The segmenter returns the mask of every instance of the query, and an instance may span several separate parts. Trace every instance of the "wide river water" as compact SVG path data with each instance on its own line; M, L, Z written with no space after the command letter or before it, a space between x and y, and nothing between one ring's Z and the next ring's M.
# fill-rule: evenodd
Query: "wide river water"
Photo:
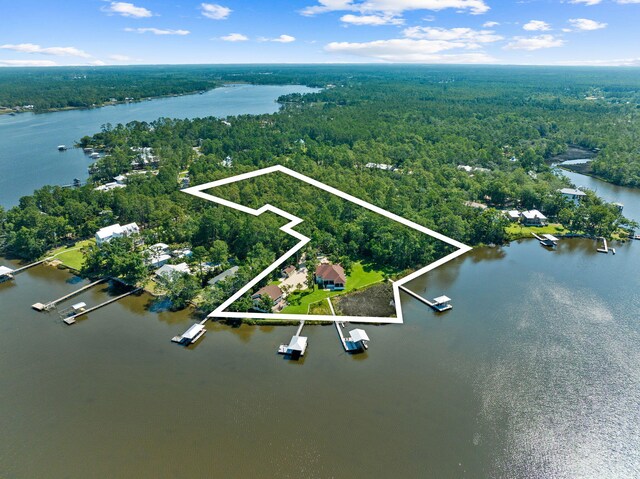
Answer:
M62 152L57 149L58 145L73 146L81 137L99 132L102 126L108 124L127 123L134 120L150 122L160 117L187 118L214 116L222 118L233 115L274 113L280 108L276 100L279 96L292 93L305 93L319 90L299 85L230 85L198 94L164 98L92 109L76 110L40 114L26 113L15 115L0 115L0 206L9 207L16 204L21 196L31 194L33 190L47 184L62 185L71 184L74 178L87 179L88 167L92 161L81 149L73 148Z
M506 247L477 249L412 282L411 288L429 298L444 293L453 298L454 310L438 316L410 297L402 298L406 324L365 328L372 340L367 354L346 356L333 327L305 327L310 346L303 361L289 362L276 354L276 347L290 338L296 327L230 327L207 322L208 332L195 348L186 349L169 342L194 321L188 314L153 310L149 296L129 297L91 314L69 328L53 313L36 313L30 304L56 298L82 284L65 272L44 266L35 267L0 287L0 478L180 478L184 477L381 478L640 478L640 340L638 278L640 263L639 243L616 244L617 255L597 254L594 240L563 239L556 250L547 250L534 241L523 241ZM639 190L620 189L598 182L598 192L606 198L611 187L630 218L640 202ZM99 286L73 300L96 304L111 294ZM586 186L594 179L582 177L575 183Z

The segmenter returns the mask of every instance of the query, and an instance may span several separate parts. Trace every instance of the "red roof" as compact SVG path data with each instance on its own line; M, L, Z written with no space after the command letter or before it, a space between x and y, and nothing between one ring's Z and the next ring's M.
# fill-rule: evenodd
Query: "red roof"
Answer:
M275 301L282 296L282 292L280 288L276 285L267 285L256 292L252 297L254 298L260 296L266 295L270 297L274 301Z
M295 266L291 265L287 267L283 270L286 274L290 274L292 273L296 270Z
M316 267L316 276L321 279L325 281L332 281L336 283L346 284L346 276L343 267L339 264L322 263Z

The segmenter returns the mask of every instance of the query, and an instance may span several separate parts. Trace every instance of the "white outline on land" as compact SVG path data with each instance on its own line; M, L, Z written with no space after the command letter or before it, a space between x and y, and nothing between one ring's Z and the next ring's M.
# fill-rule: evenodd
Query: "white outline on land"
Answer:
M471 247L362 200L283 166L277 165L184 189L183 192L257 217L267 211L281 216L290 221L279 229L298 239L299 243L290 249L212 312L208 316L203 322L210 318L240 318L295 320L346 321L386 324L402 324L403 318L400 297L400 287L418 277L469 251ZM370 317L267 313L234 312L225 311L229 306L246 293L310 241L307 237L294 230L303 220L279 208L267 204L256 210L204 192L204 191L228 184L276 172L280 172L351 202L366 209L440 240L457 248L454 252L424 267L393 283L393 291L397 317Z

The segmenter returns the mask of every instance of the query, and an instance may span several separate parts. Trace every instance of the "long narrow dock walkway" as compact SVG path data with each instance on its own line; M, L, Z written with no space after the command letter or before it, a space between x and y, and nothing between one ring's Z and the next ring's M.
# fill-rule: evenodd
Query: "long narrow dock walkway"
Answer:
M344 336L342 332L341 326L344 327L344 323L338 321L334 321L334 325L338 333L339 338L345 351L348 352L352 352L358 349L352 341L348 341ZM336 314L330 299L331 298L327 298L332 315L336 317Z
M424 298L403 286L399 286L399 289L410 295L416 299L431 307L433 309L438 312L442 312L447 310L452 309L452 305L447 302L451 300L445 296L442 296L434 299L434 301L432 302Z
M45 258L45 259L37 261L33 263L24 266L17 269L13 270L12 274L14 275L22 272L33 267L43 263L51 258Z
M64 322L68 325L74 324L79 317L101 308L119 300L125 297L135 293L141 290L143 288L137 288L118 296L110 299L98 305L92 307L73 315L63 319Z
M57 304L75 296L91 288L96 285L106 281L107 278L103 278L90 284L84 286L79 289L72 292L66 295L55 300L51 301L47 303L36 303L32 305L32 308L38 311L48 311L56 307Z

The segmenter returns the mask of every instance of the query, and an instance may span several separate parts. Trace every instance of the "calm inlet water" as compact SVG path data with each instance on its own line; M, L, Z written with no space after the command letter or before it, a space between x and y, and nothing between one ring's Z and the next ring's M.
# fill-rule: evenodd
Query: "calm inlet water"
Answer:
M92 161L79 148L58 152L57 145L73 146L81 137L99 132L102 125L124 123L136 120L150 122L160 117L189 118L213 116L224 117L233 115L274 113L280 108L275 99L284 94L313 92L318 90L298 85L274 86L233 85L212 90L200 95L188 95L86 110L77 110L40 114L25 113L14 116L0 115L0 206L8 207L16 204L21 196L30 194L37 188L47 184L71 184L74 178L86 179L88 175L87 169Z
M14 283L0 285L0 418L0 478L50 478L305 477L572 478L640 478L640 302L637 273L640 269L639 242L616 245L617 255L598 254L593 240L562 240L554 252L530 240L503 248L477 249L414 282L411 288L431 298L444 292L453 298L454 310L439 316L408 297L404 297L405 325L365 327L372 340L368 353L356 357L344 354L333 327L306 327L310 346L303 361L289 363L274 351L296 331L294 327L227 327L208 322L209 331L195 349L183 349L169 341L194 321L185 313L148 312L149 297L130 297L90 315L69 328L54 314L31 311L31 303L51 299L75 288L67 273L41 266L19 275ZM103 286L76 298L93 305L108 295Z

